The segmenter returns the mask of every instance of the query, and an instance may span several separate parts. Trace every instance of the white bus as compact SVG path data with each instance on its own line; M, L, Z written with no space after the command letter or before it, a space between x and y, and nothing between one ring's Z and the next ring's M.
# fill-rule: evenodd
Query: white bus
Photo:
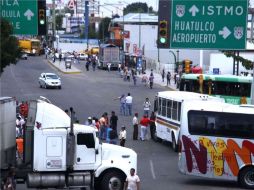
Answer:
M185 101L199 100L208 101L217 101L224 102L224 99L219 98L201 94L192 92L178 91L165 91L161 92L158 92L157 97L156 95L154 106L154 110L156 114L156 118L155 122L156 128L154 134L155 140L160 141L160 140L169 141L172 145L173 151L177 151L178 140L179 132L181 121L182 103Z
M238 181L243 186L247 188L254 188L254 105L234 105L226 103L218 103L198 101L193 101L183 103L182 115L182 119L179 138L179 160L178 165L180 172L184 174L217 179L231 180Z

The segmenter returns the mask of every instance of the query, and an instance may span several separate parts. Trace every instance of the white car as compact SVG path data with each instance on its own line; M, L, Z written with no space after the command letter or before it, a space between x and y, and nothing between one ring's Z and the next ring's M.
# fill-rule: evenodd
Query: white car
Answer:
M80 60L86 60L88 57L88 55L84 53L79 53L78 56Z
M39 84L41 89L42 87L46 89L52 87L61 89L61 83L60 76L59 78L56 74L52 73L41 73L40 77L39 78Z

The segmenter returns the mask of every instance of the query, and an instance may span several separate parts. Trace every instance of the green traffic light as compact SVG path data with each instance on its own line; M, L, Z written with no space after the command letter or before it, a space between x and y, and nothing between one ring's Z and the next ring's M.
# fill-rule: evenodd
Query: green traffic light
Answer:
M165 42L166 44L166 38L162 37L160 39L160 43L164 44Z
M44 20L40 20L40 24L43 25L45 24L45 21Z

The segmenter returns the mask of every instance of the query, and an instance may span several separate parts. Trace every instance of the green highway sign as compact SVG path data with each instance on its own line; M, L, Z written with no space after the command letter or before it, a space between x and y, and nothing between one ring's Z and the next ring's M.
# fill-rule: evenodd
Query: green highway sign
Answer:
M171 10L169 10L169 14L171 14L170 21L170 35L169 44L170 48L183 48L206 49L246 49L246 30L248 7L248 0L171 0Z
M13 26L14 31L13 29L14 34L36 35L38 34L38 0L1 0L1 17L6 19L10 21L11 22Z

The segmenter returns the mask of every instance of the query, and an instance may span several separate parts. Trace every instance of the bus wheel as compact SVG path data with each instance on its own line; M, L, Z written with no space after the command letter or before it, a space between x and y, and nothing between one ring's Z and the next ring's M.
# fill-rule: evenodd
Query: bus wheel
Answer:
M175 152L177 152L178 148L176 142L174 134L172 134L172 147Z
M254 167L247 167L243 169L240 172L239 177L239 181L242 186L246 188L250 188L253 189L254 187Z

